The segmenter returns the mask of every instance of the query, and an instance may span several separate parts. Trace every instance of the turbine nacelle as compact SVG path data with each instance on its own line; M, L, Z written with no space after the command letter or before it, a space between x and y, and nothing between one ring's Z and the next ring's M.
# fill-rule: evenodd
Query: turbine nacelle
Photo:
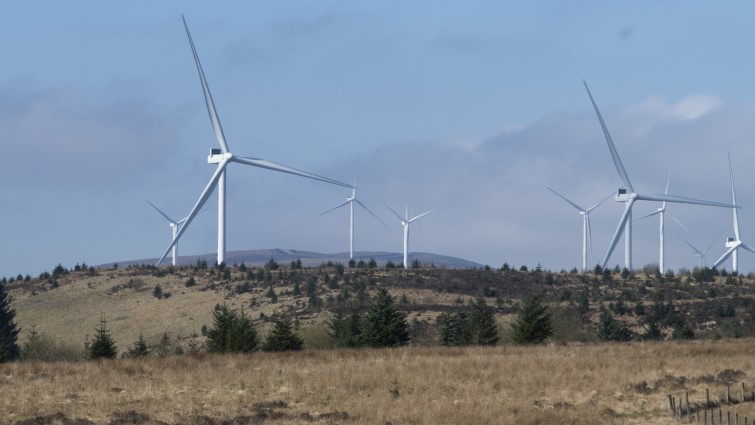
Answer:
M731 238L727 238L727 243L726 241L725 245L727 248L732 248L740 246L742 243L742 242L730 237Z
M233 156L230 152L226 153L222 153L221 149L211 149L211 154L208 156L207 160L209 164L219 164L225 160L229 160L233 158Z
M627 189L625 188L619 188L615 197L615 201L618 202L628 202L632 197L636 197L636 193L628 193Z

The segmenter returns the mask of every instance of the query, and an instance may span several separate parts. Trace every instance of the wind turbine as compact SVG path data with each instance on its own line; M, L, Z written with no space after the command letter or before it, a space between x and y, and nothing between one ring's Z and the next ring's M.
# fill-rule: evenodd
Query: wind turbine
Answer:
M648 214L637 219L637 221L650 217L654 215L658 215L660 224L659 233L660 254L659 255L659 269L661 273L665 273L664 253L665 249L664 240L664 236L665 216L667 215L671 218L683 229L689 234L693 234L674 216L666 210L666 201L662 201L662 206L655 211ZM670 179L670 175L669 173L665 190L663 195L668 195L668 191Z
M714 244L720 237L724 233L721 233L713 240L711 242L705 250L706 251L701 251L686 240L680 236L679 237L684 242L694 251L694 255L698 256L700 259L700 267L702 270L705 266L705 258L708 253Z
M413 222L437 210L435 209L431 210L415 216L413 218L409 218L408 213L408 206L406 207L405 212L405 217L403 218L395 211L388 206L389 205L384 204L401 222L401 223L404 228L403 253L403 265L405 269L409 269L408 258L409 230L409 225Z
M353 259L354 231L354 205L355 203L360 206L372 215L373 217L384 225L386 224L378 217L364 204L356 198L356 177L355 179L351 196L346 198L346 201L318 215L318 217L342 207L348 204L350 209L349 252L349 256L350 260Z
M740 247L755 254L753 249L744 243L740 238L740 233L737 209L739 207L733 207L733 223L735 238L728 237L725 246L729 248L713 265L714 269L720 265L730 256L732 256L732 270L735 274L738 269L738 250ZM736 205L736 198L733 173L730 156L727 154L728 158L732 197L732 204Z
M169 224L172 229L172 233L173 239L175 239L180 225L186 221L186 217L178 221L174 220L149 201L145 201L150 205L169 222ZM175 266L177 257L177 244L174 244L172 250L172 265Z
M680 203L722 207L736 207L732 205L666 194L662 195L647 195L636 192L621 161L606 125L585 81L583 80L584 84L602 128L611 155L616 169L625 186L618 189L615 199L616 201L625 203L625 209L622 215L601 267L605 268L621 235L623 230L625 234L625 267L632 271L632 207L636 201L652 201Z
M589 241L590 261L592 261L592 243L590 222L589 213L596 208L613 195L610 194L586 210L573 202L551 188L546 186L546 188L578 210L583 219L582 244L582 270L584 273L587 269L587 251L588 243Z
M208 157L208 163L217 164L217 168L189 214L168 248L157 262L158 266L177 242L213 191L217 186L218 192L218 247L217 260L218 264L224 263L226 245L225 240L226 233L225 212L225 169L229 163L234 162L296 175L345 187L352 188L352 185L263 159L242 157L236 156L229 151L216 109L187 24L182 14L183 22L192 51L203 91L206 104L215 135L220 145L220 149L211 149L211 153Z

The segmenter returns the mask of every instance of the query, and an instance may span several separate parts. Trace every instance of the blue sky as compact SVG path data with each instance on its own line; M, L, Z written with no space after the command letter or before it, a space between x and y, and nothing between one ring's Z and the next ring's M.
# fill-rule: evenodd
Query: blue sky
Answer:
M588 80L634 185L646 192L662 193L667 173L672 172L671 193L728 202L727 150L732 151L744 240L755 233L752 215L755 93L751 19L755 6L747 2L718 4L677 1L602 2L482 1L448 4L426 1L254 2L130 2L126 5L87 1L6 4L0 17L3 63L0 69L0 124L5 162L0 172L5 250L0 259L0 275L36 274L57 264L100 263L160 255L169 241L170 229L143 200L148 199L177 217L187 213L214 170L205 161L209 149L216 147L181 18L183 12L189 24L231 149L235 154L269 159L350 182L358 174L361 199L389 224L387 229L364 214L358 215L356 249L401 251L401 230L380 202L400 208L407 202L418 210L440 209L423 220L424 238L412 238L412 249L462 257L483 263L541 264L552 269L570 268L580 263L580 217L543 187L547 184L580 204L591 204L621 185L581 81ZM349 195L339 188L233 164L228 175L228 249L287 248L339 253L348 249L347 211L315 217ZM669 209L695 233L684 237L701 246L731 227L731 211L672 205ZM216 250L215 197L181 240L180 253L203 254ZM593 213L595 262L602 258L622 209L613 200ZM657 260L657 220L635 224L635 267ZM684 231L667 224L669 267L693 267L697 260L676 236ZM755 270L755 255L741 254L741 271ZM721 240L708 257L712 261L725 250ZM618 248L610 264L621 263L623 250ZM657 206L639 205L636 216Z

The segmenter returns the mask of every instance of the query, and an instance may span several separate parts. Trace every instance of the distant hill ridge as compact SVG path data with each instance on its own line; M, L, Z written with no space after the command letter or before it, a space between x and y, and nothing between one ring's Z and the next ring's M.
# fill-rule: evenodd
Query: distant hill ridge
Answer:
M332 261L346 264L350 258L347 252L335 253L322 253L289 249L275 249L232 251L226 252L226 263L230 265L244 263L251 266L264 264L271 258L280 263L288 263L299 258L304 266L317 266L324 262ZM421 252L409 253L409 262L416 260L425 265L432 264L439 267L458 269L483 267L482 264L456 257ZM356 261L362 260L367 261L372 258L381 266L390 261L399 265L403 260L403 253L358 251L353 255ZM196 263L198 259L204 259L209 264L214 264L216 257L215 253L199 255L186 255L177 257L177 265L191 265ZM98 265L97 267L111 267L114 263L123 266L146 264L155 264L159 258L148 258L144 259L115 261ZM163 264L170 264L170 258L166 257Z

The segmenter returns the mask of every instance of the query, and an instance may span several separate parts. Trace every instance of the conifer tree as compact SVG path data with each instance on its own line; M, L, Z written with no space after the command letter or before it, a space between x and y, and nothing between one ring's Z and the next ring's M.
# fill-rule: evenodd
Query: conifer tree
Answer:
M13 361L19 358L20 354L20 350L17 341L18 334L19 330L14 322L15 310L10 307L11 298L6 289L5 284L0 284L0 363L4 362Z
M498 331L493 312L487 305L483 297L478 297L468 313L466 319L465 339L468 344L475 345L495 345L499 339Z
M631 339L632 334L629 328L620 321L614 318L609 312L604 310L601 314L598 331L598 338L604 341L627 341Z
M221 305L216 305L213 315L213 327L207 331L207 348L209 353L224 353L228 351L229 343L232 331L235 325L236 318L234 313L229 309L226 304Z
M345 315L339 311L328 321L328 331L336 346L341 347L358 347L362 346L362 316L356 310L350 315Z
M440 325L440 341L442 345L451 346L459 346L467 344L465 336L466 324L466 315L463 311L458 313L452 314L444 313L439 316L438 321Z
M242 309L239 315L235 317L235 322L232 328L227 351L232 352L252 352L258 350L259 346L259 341L257 332L251 320L242 307Z
M269 352L282 351L297 351L303 349L303 340L293 332L291 321L286 318L276 320L274 329L267 337L262 349Z
M511 326L513 333L512 337L515 342L521 344L534 344L544 342L553 333L553 329L551 321L552 317L543 301L542 296L536 294L525 299L523 303L522 308L515 321Z
M117 357L117 348L110 334L110 330L107 328L104 314L101 315L100 326L95 332L95 336L89 347L89 355L91 359L96 359L107 358L111 359Z
M140 332L138 340L134 343L133 347L129 348L127 352L128 357L145 357L149 355L149 350L145 340L142 334Z
M364 318L363 331L363 341L366 346L377 347L381 347L402 346L408 344L409 338L408 327L405 314L397 310L393 304L393 297L383 288L378 290L375 302Z

